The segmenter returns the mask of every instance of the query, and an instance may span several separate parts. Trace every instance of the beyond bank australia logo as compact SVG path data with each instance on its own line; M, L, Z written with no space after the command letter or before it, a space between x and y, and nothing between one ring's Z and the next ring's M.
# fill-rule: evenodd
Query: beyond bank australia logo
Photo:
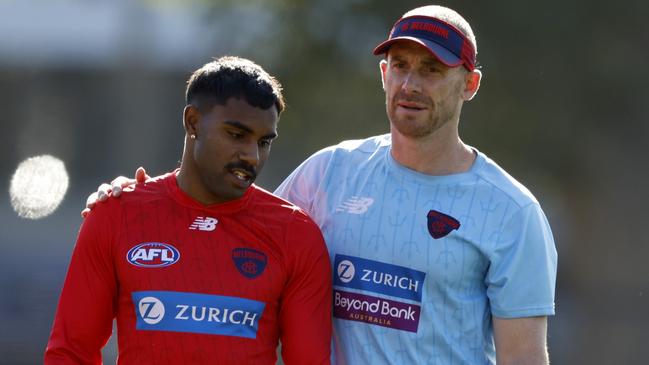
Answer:
M421 271L406 267L348 255L336 254L334 261L336 272L334 279L334 301L333 316L342 319L362 322L410 332L417 332L420 314L423 289L426 273ZM375 293L393 298L379 297L370 294L347 291L346 288Z

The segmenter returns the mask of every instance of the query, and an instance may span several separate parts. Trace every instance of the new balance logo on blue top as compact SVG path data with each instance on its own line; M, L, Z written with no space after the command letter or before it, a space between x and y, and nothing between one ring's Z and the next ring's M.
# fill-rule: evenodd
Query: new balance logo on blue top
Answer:
M364 290L393 296L416 301L421 301L423 285L426 273L404 267L361 258L358 257L336 254L334 265L336 272L334 276L334 285Z
M369 207L374 203L374 199L369 197L364 197L352 196L343 202L336 210L336 212L346 212L352 214L363 214L368 211Z
M165 291L144 291L140 292L132 292L132 299L135 306L137 318L136 326L137 330L157 330L164 331L222 335L251 338L256 338L259 321L263 313L265 303L243 298L213 295Z

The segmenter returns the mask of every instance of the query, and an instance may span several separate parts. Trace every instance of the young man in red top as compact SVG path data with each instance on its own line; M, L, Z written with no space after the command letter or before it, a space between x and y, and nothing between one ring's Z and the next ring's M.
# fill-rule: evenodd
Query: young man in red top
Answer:
M180 168L124 191L122 199L114 199L94 209L84 220L71 260L45 356L45 364L101 364L101 350L111 335L112 321L117 318L119 364L275 364L278 340L282 342L282 356L286 364L329 364L331 321L331 272L329 259L320 230L301 209L252 184L268 157L280 114L284 107L280 84L255 63L237 57L224 57L209 63L194 72L188 82L183 120L185 132L184 151Z

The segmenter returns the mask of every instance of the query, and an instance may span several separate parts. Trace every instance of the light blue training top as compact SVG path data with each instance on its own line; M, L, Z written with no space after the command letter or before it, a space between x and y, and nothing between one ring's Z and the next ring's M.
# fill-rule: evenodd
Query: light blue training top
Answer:
M553 315L557 257L554 241L548 222L538 202L530 192L485 155L474 149L477 158L468 172L432 177L401 166L392 157L390 135L384 135L361 140L346 141L318 152L305 161L281 184L275 193L306 210L321 228L329 250L334 272L334 355L337 364L495 364L492 316L507 318Z

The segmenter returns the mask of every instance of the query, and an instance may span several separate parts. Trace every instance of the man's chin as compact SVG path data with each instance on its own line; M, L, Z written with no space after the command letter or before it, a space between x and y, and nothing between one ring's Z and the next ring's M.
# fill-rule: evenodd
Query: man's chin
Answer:
M424 137L430 133L430 128L420 122L413 120L408 120L404 121L399 119L397 122L392 122L392 128L395 128L398 132L400 134L407 137L416 138Z
M220 189L217 191L213 189L211 191L214 196L217 197L219 202L225 203L239 199L244 196L247 189L242 189L231 187L224 189Z
M247 190L252 183L246 184L236 184L231 181L223 182L210 186L209 189L211 193L218 201L222 202L226 202L238 199L244 196Z

